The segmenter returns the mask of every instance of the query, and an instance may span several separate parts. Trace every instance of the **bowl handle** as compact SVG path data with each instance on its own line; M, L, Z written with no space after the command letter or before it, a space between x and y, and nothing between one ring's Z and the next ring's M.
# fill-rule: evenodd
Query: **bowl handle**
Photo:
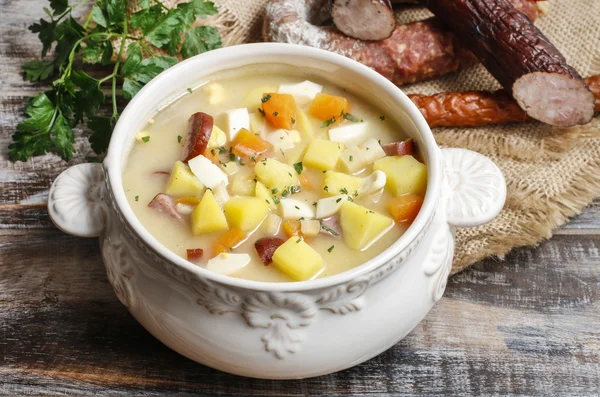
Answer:
M48 204L48 210L50 217L55 225L64 232L78 237L98 237L105 228L107 217L106 197L107 198L104 180L104 173L102 165L97 163L85 163L70 167L59 175L53 183L49 191Z
M469 150L458 148L442 148L444 175L444 194L447 205L447 219L449 224L458 227L473 227L482 225L489 222L497 216L503 207L506 199L506 184L500 169L488 158L478 153Z

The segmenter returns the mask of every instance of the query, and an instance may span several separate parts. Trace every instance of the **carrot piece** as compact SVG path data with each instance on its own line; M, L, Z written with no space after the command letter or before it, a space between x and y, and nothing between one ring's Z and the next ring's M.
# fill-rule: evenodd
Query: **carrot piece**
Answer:
M290 130L292 129L296 119L296 104L292 95L288 94L266 93L263 96L261 105L266 119L269 124L274 127Z
M308 178L305 173L301 173L298 178L300 182L301 186L303 190L314 190L314 186L313 185Z
M236 136L232 142L232 153L233 153L239 156L248 157L255 157L265 152L269 149L269 143L245 129L241 129Z
M282 224L282 228L287 237L289 238L293 236L302 236L301 227L301 222L298 220L285 220Z
M407 225L413 222L417 215L423 203L423 199L421 196L411 193L396 197L390 200L387 205L388 210L392 217L398 224Z
M212 162L216 164L219 164L219 151L220 150L212 148L214 149L207 148L204 153L203 155Z
M342 112L348 113L350 109L350 105L347 99L342 97L329 95L324 93L317 93L310 105L309 110L310 114L320 120L323 121L331 120L330 126L331 125L338 122L343 118L341 116Z
M183 197L175 200L176 204L194 205L198 205L200 203L200 199L198 197L194 196L186 196L188 197Z
M241 229L233 227L226 232L218 238L217 238L213 244L213 258L219 254L225 252L229 252L233 248L243 241L246 237L245 233Z

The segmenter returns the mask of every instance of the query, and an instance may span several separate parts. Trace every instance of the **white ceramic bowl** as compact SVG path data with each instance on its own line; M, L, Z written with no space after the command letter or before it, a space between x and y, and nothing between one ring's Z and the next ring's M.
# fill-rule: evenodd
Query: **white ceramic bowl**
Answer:
M502 174L490 160L476 153L461 149L439 149L427 124L416 107L401 90L372 70L350 59L322 50L294 45L261 43L238 46L208 52L176 65L154 79L141 90L125 109L114 131L104 164L82 164L69 168L58 177L50 190L48 206L52 221L66 233L84 237L99 237L108 279L120 300L146 329L168 346L195 361L230 373L261 378L286 379L322 375L356 365L388 349L411 331L442 296L452 263L454 243L453 228L481 225L493 219L503 206L506 190ZM136 133L161 106L217 73L252 65L266 66L282 63L297 70L309 70L346 89L362 93L386 114L394 116L408 135L415 139L428 165L429 180L424 204L417 218L404 235L383 253L354 269L326 278L296 283L269 283L243 280L212 273L173 254L144 229L127 202L122 184L122 172Z

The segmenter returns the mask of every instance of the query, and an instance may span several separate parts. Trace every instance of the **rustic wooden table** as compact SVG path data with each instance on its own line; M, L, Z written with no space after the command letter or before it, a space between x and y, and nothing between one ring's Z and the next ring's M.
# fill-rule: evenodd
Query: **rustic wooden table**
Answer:
M44 87L24 83L18 72L23 61L39 56L40 45L26 27L42 15L43 0L0 0L0 395L42 394L47 395L81 394L86 395L353 395L383 394L390 395L600 395L600 200L592 204L583 214L556 232L555 237L536 248L516 249L502 262L489 259L452 278L443 299L408 337L387 352L363 364L337 374L300 381L264 381L233 376L199 365L174 353L149 335L117 300L106 278L96 239L81 239L64 235L53 226L46 211L47 190L56 176L69 165L51 154L19 164L7 161L7 145L17 122L21 119L24 100ZM85 161L91 153L84 139L78 138L79 153L72 163Z

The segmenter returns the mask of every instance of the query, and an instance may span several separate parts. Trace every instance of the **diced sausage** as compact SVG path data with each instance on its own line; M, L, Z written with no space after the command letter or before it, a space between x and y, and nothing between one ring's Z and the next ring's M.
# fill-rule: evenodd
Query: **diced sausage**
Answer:
M188 261L197 263L198 262L202 259L203 255L203 249L199 248L195 248L197 249L186 249L187 259Z
M412 139L407 139L409 140L394 142L382 145L383 149L388 156L393 156L412 155L414 151L414 143Z
M421 0L461 41L483 64L488 70L513 97L528 116L551 125L560 126L570 126L589 123L594 115L595 97L576 70L567 64L566 59L533 23L528 17L514 7L509 0Z
M391 4L389 0L333 0L332 9L332 18L334 23L339 30L348 36L363 40L383 40L391 36L396 26L396 19Z
M158 211L166 214L179 221L183 221L182 217L176 209L176 204L175 199L168 195L163 193L158 193L152 200L148 205L148 207L158 210Z
M205 152L212 132L214 122L213 117L205 113L197 112L190 117L188 121L188 129L182 155L182 161L186 162L195 157Z
M275 251L278 247L284 243L284 240L276 237L265 237L258 239L255 243L255 248L257 253L261 260L264 264L266 266L272 263L272 258Z

